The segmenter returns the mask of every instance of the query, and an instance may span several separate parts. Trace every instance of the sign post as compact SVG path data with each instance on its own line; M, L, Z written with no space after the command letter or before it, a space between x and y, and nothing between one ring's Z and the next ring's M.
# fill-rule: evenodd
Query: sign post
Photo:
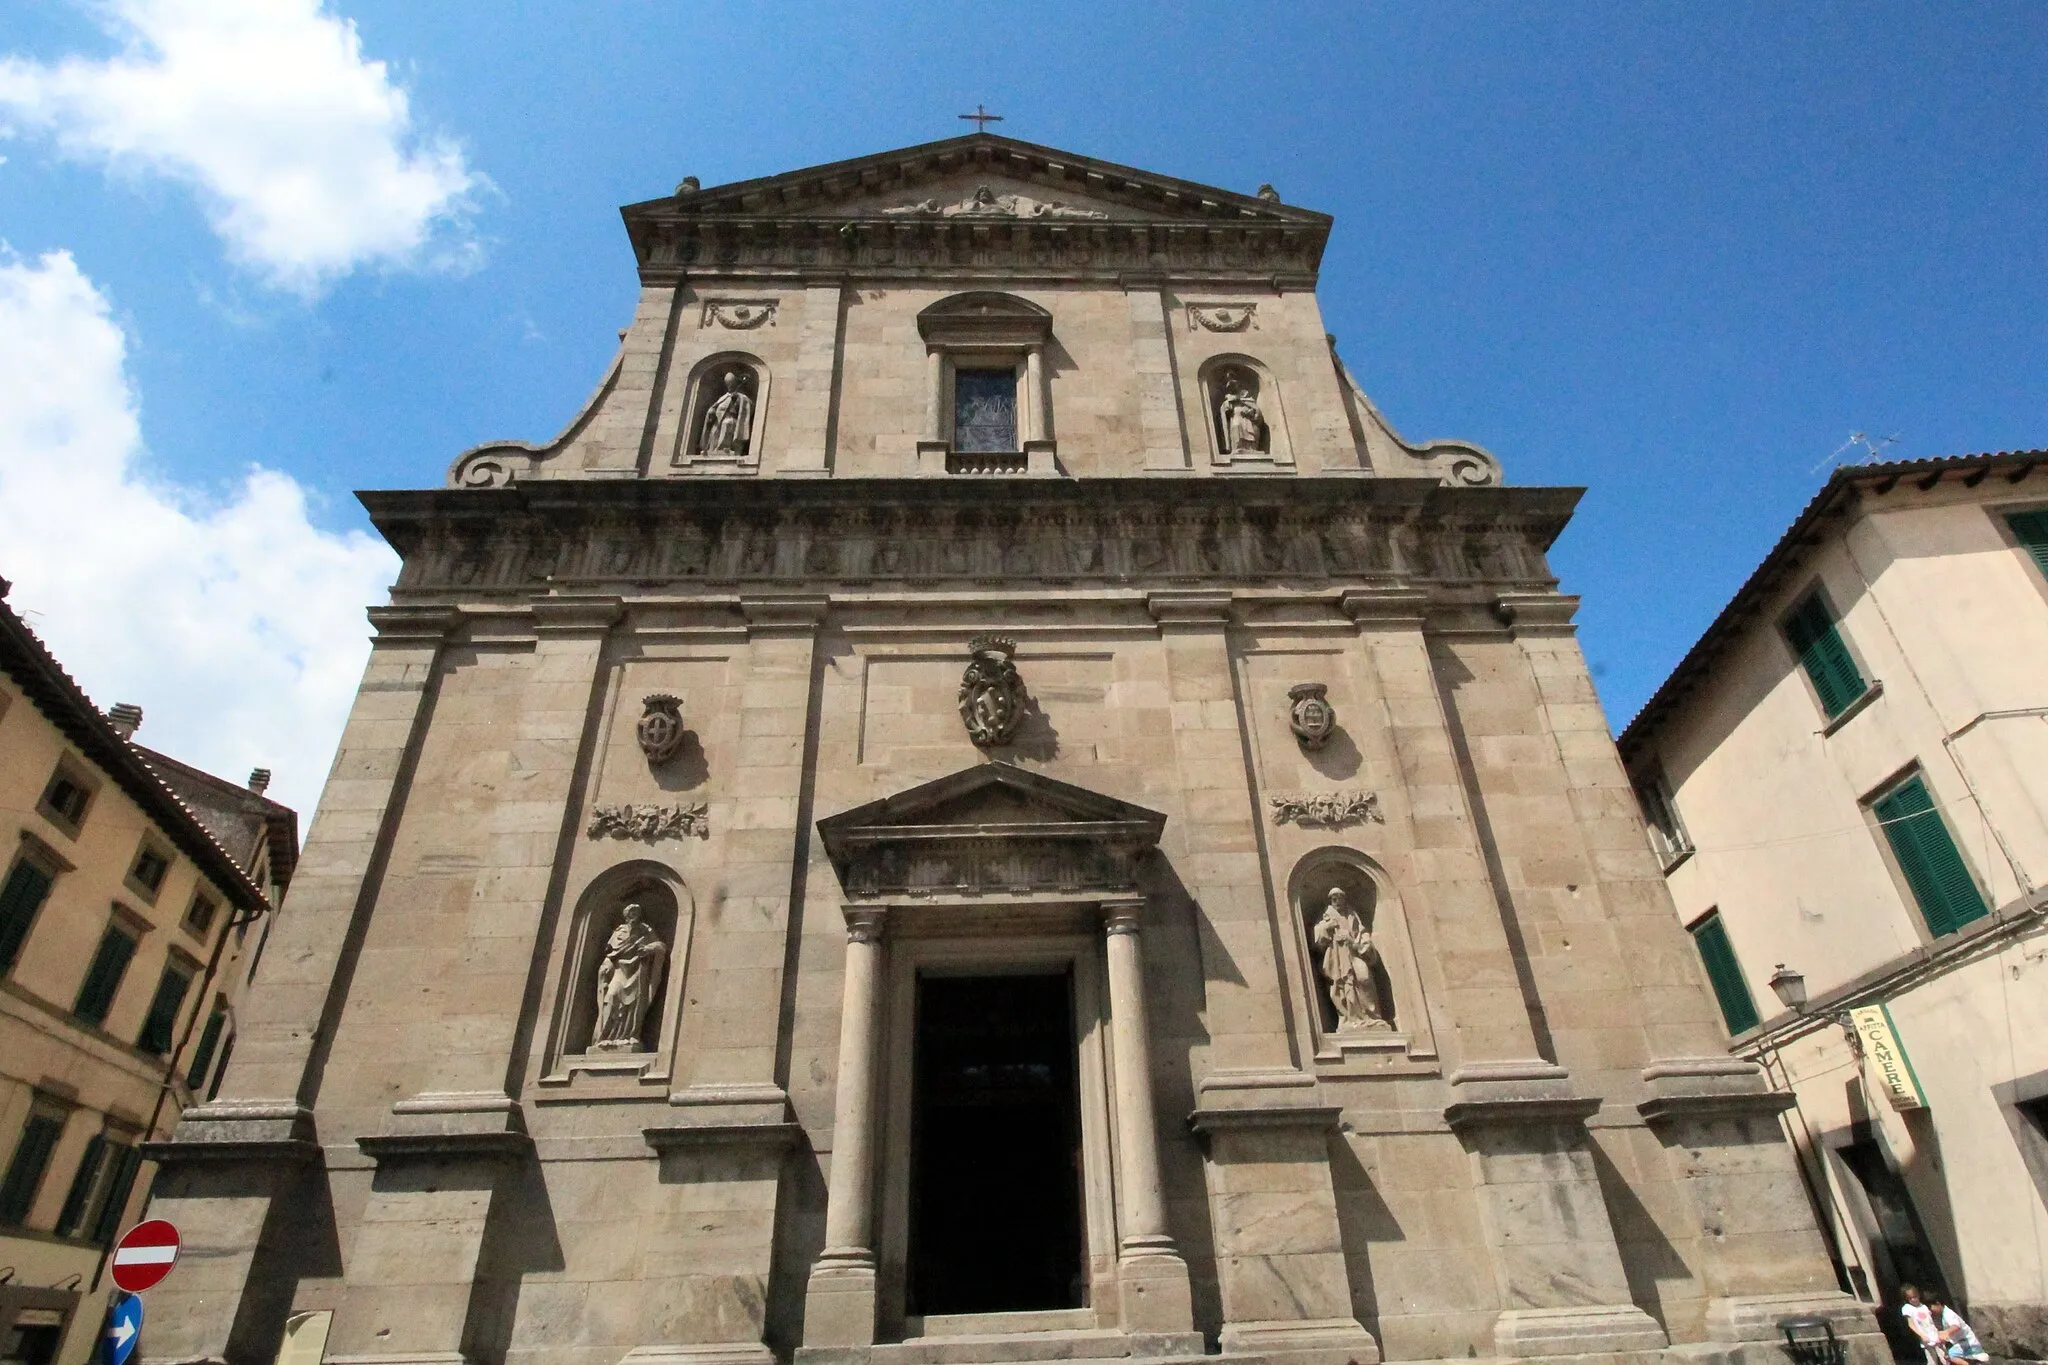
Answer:
M181 1245L178 1230L168 1220L152 1219L137 1225L121 1238L112 1257L112 1279L117 1287L131 1294L139 1294L157 1285L170 1273L176 1261Z

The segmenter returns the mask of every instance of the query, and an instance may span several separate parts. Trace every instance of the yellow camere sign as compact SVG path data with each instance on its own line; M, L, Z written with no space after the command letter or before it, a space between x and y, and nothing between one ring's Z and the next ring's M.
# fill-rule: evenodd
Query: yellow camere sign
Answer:
M1928 1108L1928 1103L1886 1006L1881 1004L1850 1010L1852 1021L1867 1060L1874 1065L1880 1082L1894 1109L1902 1112Z

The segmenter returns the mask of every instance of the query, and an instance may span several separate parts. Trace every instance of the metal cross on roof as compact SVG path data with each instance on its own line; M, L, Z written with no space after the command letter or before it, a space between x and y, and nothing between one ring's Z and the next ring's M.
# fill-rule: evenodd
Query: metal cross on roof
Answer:
M975 112L956 116L963 120L977 122L977 132L985 132L987 122L1003 121L1003 116L987 114L984 107L979 101Z

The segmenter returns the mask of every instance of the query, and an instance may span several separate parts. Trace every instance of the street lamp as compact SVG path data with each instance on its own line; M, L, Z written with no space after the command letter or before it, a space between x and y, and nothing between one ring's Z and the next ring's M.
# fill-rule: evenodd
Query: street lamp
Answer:
M1802 1011L1809 999L1804 975L1782 963L1778 963L1768 983L1785 1007L1795 1012Z

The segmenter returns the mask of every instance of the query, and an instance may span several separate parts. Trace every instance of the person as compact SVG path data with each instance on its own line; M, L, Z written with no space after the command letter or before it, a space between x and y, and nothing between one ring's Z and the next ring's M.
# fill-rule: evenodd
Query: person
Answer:
M1925 1296L1925 1308L1938 1350L1946 1361L1986 1362L1990 1357L1972 1329L1953 1309L1947 1306L1940 1295L1931 1293Z
M1903 1283L1899 1289L1901 1300L1900 1313L1927 1353L1930 1363L1938 1360L1939 1341L1930 1310L1922 1301L1921 1291L1915 1284Z

